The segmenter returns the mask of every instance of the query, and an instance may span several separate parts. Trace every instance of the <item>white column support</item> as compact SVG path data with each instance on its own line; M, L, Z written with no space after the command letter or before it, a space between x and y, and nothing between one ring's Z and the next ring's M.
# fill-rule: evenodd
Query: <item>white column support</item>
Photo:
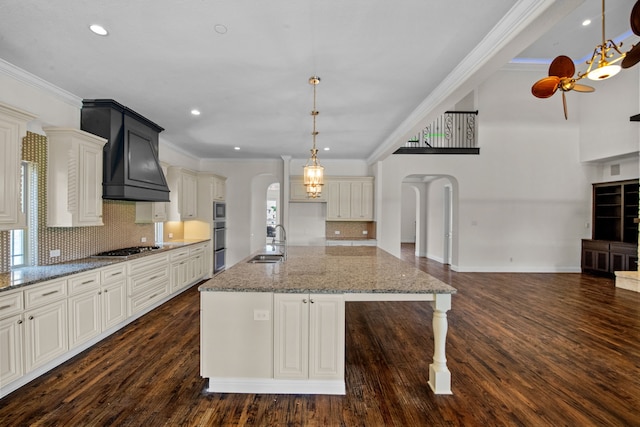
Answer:
M433 363L429 365L429 385L435 394L452 394L451 387L451 374L446 364L446 336L448 327L447 316L446 312L451 309L451 294L435 294L435 300L430 303L433 309L433 322L434 352Z

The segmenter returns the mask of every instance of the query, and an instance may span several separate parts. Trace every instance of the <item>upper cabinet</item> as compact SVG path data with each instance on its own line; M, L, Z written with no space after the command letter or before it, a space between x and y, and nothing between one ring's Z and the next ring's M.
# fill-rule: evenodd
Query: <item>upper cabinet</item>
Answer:
M178 167L169 167L167 177L171 194L171 201L169 204L168 221L183 221L196 219L198 213L197 208L198 186L198 182L197 174L189 170Z
M307 193L303 181L303 176L290 176L290 196L289 200L292 202L327 202L327 189L328 185L325 183L323 190L319 196L315 198L310 198Z
M197 202L198 218L203 221L212 222L213 220L213 201L224 201L226 197L226 178L217 175L206 173L198 173L197 178L197 184L198 198Z
M373 210L373 196L374 190L373 181L373 177L332 177L328 180L327 189L327 221L371 221L374 219Z
M26 134L27 123L37 117L24 111L0 103L0 164L2 168L2 178L0 182L0 230L26 228L26 219L22 209L21 190L21 151L22 139Z
M102 226L102 173L103 161L102 157L103 149L106 139L97 136L77 129L48 127L44 129L48 139L47 148L48 152L47 183L47 227L58 227Z

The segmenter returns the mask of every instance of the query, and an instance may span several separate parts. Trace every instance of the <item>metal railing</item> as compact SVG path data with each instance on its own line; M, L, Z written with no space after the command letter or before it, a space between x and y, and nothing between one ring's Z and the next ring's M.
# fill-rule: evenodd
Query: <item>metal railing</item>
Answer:
M430 149L436 149L437 152L444 152L440 149L446 149L447 152L455 152L454 150L477 154L478 150L477 139L477 122L476 117L479 111L447 111L399 149L398 152L403 153L409 153L413 152L428 153L434 151Z

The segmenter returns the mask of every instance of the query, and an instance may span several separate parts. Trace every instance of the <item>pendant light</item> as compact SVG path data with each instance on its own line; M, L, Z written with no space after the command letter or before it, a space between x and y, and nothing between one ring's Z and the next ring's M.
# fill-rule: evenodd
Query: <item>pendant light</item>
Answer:
M324 167L319 164L317 158L316 137L319 132L316 131L316 118L319 113L316 109L316 87L320 82L320 78L316 76L309 77L309 84L313 85L313 110L311 114L313 118L313 128L312 135L313 145L311 150L311 156L304 167L304 183L308 197L311 198L316 198L320 196L322 191L322 187L324 184Z

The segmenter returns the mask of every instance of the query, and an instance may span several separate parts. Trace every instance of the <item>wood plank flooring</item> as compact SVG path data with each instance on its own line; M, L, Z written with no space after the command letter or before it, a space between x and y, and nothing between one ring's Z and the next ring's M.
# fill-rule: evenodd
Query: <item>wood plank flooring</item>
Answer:
M199 295L195 286L102 342L0 401L0 426L430 426L640 426L640 294L615 288L612 279L576 274L528 274L454 273L443 265L421 258L413 258L413 246L403 246L403 258L458 289L449 318L447 345L448 365L452 373L453 396L435 396L427 386L428 368L433 350L430 306L419 302L360 302L347 304L346 396L205 394L205 382L199 375Z

